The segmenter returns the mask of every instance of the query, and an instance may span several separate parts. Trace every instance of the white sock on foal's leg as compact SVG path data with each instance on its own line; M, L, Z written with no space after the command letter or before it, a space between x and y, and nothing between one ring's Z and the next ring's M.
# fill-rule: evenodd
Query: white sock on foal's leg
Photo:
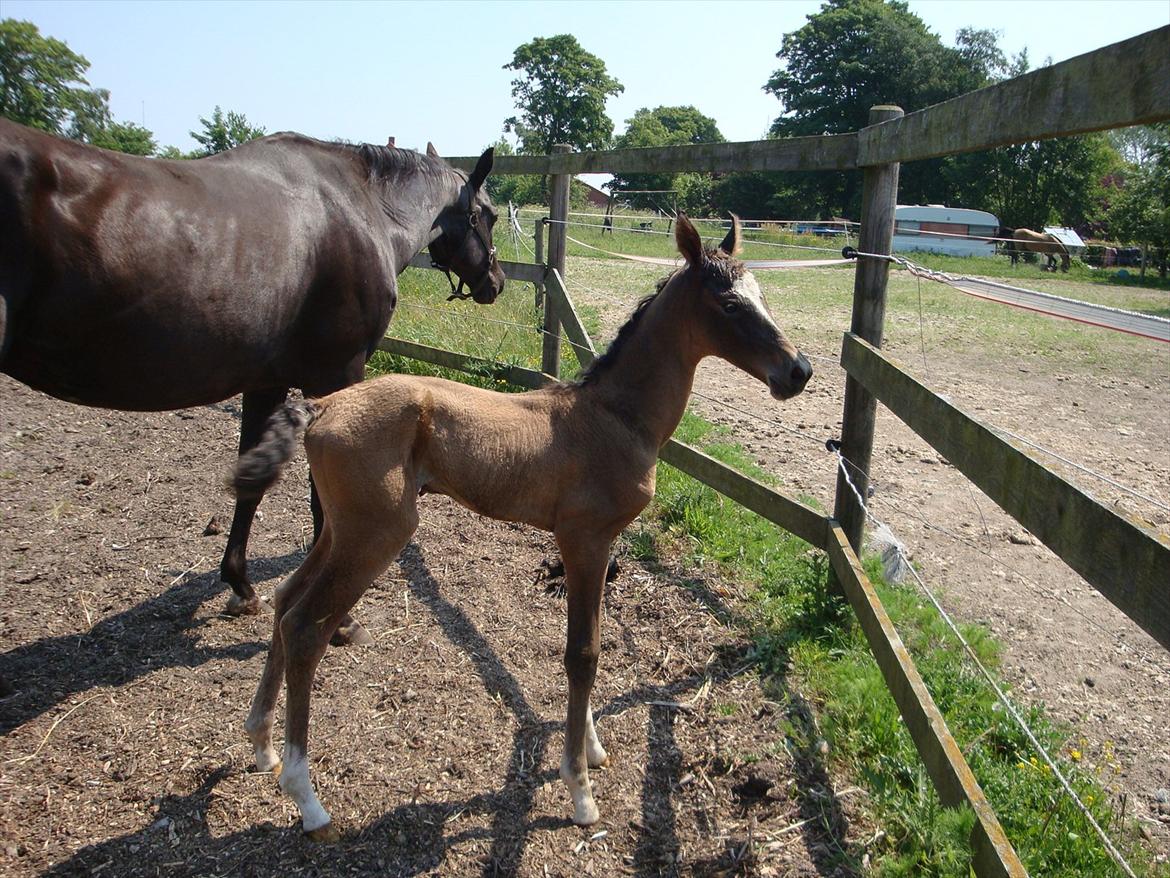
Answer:
M284 752L284 765L279 778L279 784L283 791L293 799L302 817L303 832L323 841L336 840L337 834L331 827L331 819L317 798L310 779L306 757L299 749L286 745Z

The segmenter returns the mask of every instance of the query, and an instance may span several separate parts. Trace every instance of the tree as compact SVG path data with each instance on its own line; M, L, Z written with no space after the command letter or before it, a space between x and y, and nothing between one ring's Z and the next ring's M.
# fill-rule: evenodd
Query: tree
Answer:
M146 156L156 155L158 148L152 132L146 128L130 122L111 122L95 134L87 141L99 147L133 155Z
M1166 276L1167 256L1170 251L1170 123L1162 123L1149 126L1140 135L1142 142L1141 161L1130 163L1123 175L1120 190L1114 197L1108 211L1109 234L1112 238L1125 242L1134 242L1158 250L1156 257L1162 276Z
M784 36L778 56L783 64L763 87L783 102L783 111L770 128L771 136L802 136L851 132L867 126L870 107L893 102L909 113L983 86L1009 68L993 31L964 28L957 33L957 47L948 47L900 0L830 0L798 30ZM801 182L807 208L823 215L857 214L860 198L859 175L820 173ZM942 159L902 166L901 197L906 201L943 201L940 191Z
M199 143L201 148L192 153L192 157L201 157L213 155L236 147L251 140L264 136L266 132L264 128L251 126L243 114L229 111L225 114L217 104L210 119L199 117L203 128L201 132L191 131L190 135Z
M626 121L627 129L614 143L618 149L680 145L725 141L714 119L703 114L692 106L661 106L652 110L645 108L639 109L632 118ZM695 216L709 212L711 183L711 175L690 173L668 174L635 173L631 174L615 174L612 186L615 191L632 190L679 190L679 207ZM645 208L658 208L674 204L672 196L634 195L626 199L633 205Z
M38 28L30 22L5 19L0 22L0 115L25 125L63 136L79 111L94 110L96 103L104 106L108 93L91 90L84 74L90 66L87 60L70 49L64 42L41 35Z
M512 94L520 113L505 120L504 132L515 132L519 139L521 152L527 154L549 154L556 143L568 143L582 150L608 148L614 125L604 110L607 99L625 90L619 81L607 74L604 61L583 49L573 35L564 34L546 38L539 37L518 47L511 62L502 68L520 73L512 82Z

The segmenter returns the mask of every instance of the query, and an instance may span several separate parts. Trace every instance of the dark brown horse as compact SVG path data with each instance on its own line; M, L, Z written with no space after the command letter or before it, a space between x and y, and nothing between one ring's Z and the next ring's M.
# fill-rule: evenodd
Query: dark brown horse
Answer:
M1025 228L1013 229L1002 227L997 231L997 238L1009 239L1003 242L1003 250L1008 253L1013 267L1017 264L1020 253L1027 252L1041 254L1046 257L1045 270L1056 272L1056 256L1061 256L1061 272L1068 272L1070 265L1070 256L1066 246L1054 235L1044 232L1038 232Z
M470 177L444 163L428 144L428 155L393 148L321 142L292 133L276 134L199 161L173 161L129 156L62 140L0 118L0 370L44 393L86 405L146 411L198 406L243 393L240 453L256 445L265 422L294 386L313 396L328 393L358 381L396 306L398 274L427 242L435 262L454 271L481 304L494 301L505 281L490 240L496 216L482 185L492 165L492 149L485 152ZM237 502L220 575L233 589L230 612L256 612L260 605L246 575L246 545L259 496ZM313 492L315 530L321 530L320 510Z
M307 426L305 446L324 509L324 530L304 563L276 590L274 637L246 725L260 770L279 772L279 784L297 803L306 833L323 841L338 835L312 788L307 759L310 689L330 635L373 581L393 562L417 527L420 494L446 494L474 511L499 519L520 521L554 533L564 560L568 608L565 666L570 681L565 741L560 771L574 802L574 822L587 826L599 819L587 772L609 759L597 736L589 703L600 651L600 605L611 543L653 497L657 455L685 413L697 365L705 356L720 356L765 383L775 400L798 395L812 374L808 361L787 340L770 315L754 277L733 256L741 242L738 218L718 250L706 250L691 222L680 213L674 236L686 263L640 305L605 355L595 361L580 382L519 394L499 393L433 378L387 375L311 402L289 404L274 415L262 442L239 462L235 484L242 497L264 492L293 452L297 432ZM288 686L283 763L271 744L275 705L283 677Z

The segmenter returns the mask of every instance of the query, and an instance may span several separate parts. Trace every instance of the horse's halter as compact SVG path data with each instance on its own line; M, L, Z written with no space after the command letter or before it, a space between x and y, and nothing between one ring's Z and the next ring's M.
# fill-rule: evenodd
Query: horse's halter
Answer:
M475 234L487 255L487 266L481 276L474 284L468 283L459 275L458 288L452 279L450 266L441 264L432 254L431 265L445 274L451 287L452 292L447 301L471 298L474 286L490 273L492 264L496 259L496 249L485 236L479 222L479 215L476 209L475 193L469 191L469 207L467 212L468 230L457 247L451 249L453 254L462 250L471 234ZM468 292L464 293L463 289L466 284Z

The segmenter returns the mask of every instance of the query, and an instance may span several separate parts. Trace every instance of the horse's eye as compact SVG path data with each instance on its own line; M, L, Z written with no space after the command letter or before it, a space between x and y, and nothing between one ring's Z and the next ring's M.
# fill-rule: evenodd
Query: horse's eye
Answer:
M737 312L739 307L738 302L732 301L728 301L723 304L723 312L727 314L731 314Z

